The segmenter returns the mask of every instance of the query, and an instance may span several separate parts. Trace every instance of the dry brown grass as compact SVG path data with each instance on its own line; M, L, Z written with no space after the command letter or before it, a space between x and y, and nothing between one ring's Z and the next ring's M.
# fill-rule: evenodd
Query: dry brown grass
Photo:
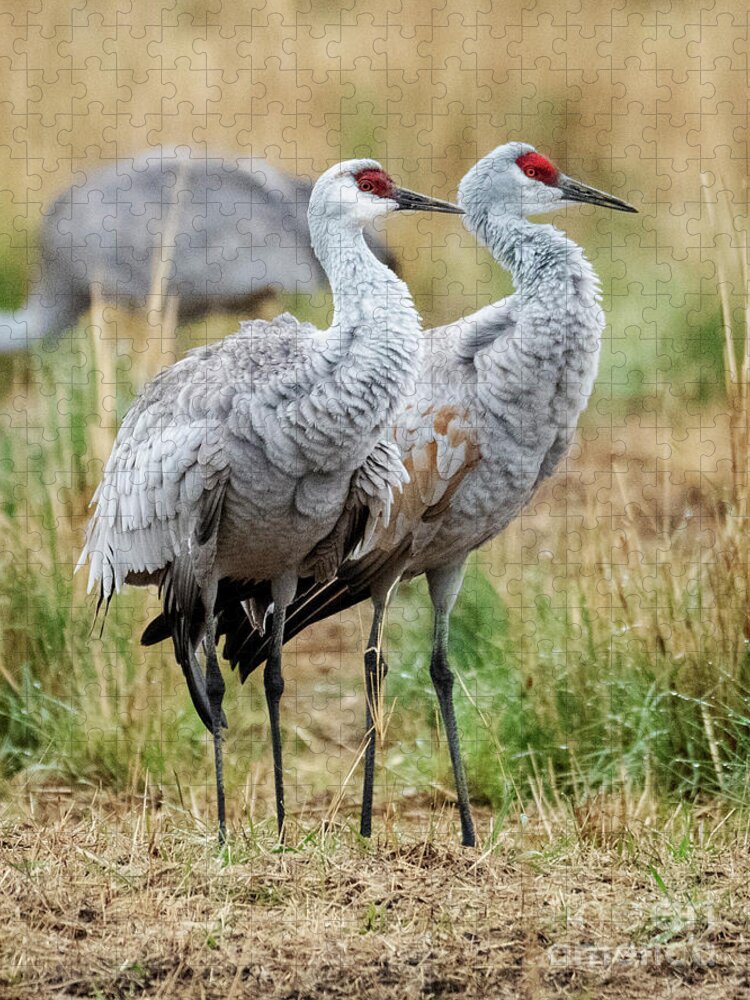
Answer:
M750 964L750 861L746 833L729 813L659 814L649 803L597 800L574 815L512 817L475 853L454 846L444 817L435 819L417 805L370 846L339 826L325 831L314 823L293 849L278 854L269 828L235 836L229 857L218 858L214 842L190 817L156 803L77 798L61 803L49 795L35 802L36 816L6 810L0 841L0 996L17 999L49 997L317 998L524 997L671 998L745 996ZM487 815L479 818L487 834Z

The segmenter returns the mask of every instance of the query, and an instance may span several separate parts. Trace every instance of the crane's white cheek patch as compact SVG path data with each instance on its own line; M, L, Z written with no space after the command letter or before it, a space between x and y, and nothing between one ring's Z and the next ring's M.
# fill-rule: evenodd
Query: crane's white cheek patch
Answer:
M371 224L377 220L382 218L394 211L397 207L396 202L390 199L377 197L373 195L360 195L355 211L357 221L361 224L366 225Z

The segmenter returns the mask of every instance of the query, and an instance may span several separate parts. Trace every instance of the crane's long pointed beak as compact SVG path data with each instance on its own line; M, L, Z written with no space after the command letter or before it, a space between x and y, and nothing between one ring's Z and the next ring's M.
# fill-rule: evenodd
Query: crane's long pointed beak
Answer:
M396 187L390 197L396 201L399 210L429 211L456 214L463 214L463 209L451 203L426 196L410 190Z
M563 194L564 200L568 201L591 204L624 212L637 213L637 209L626 202L609 194L583 184L564 175L560 175L557 185Z

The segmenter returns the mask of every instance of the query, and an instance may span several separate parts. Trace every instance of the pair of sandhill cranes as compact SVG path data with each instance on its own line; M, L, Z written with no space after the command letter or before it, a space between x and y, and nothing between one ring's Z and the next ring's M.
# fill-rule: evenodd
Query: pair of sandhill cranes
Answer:
M366 751L361 833L370 835L375 755L374 713L386 667L380 653L383 618L389 594L399 579L426 573L435 614L431 673L444 722L455 777L464 845L476 842L454 711L447 648L449 616L460 588L466 556L509 524L566 451L594 381L603 323L595 274L580 249L552 226L533 224L526 218L579 202L634 212L625 202L567 178L529 145L513 142L487 155L461 180L458 207L398 188L375 160L351 160L329 169L315 184L309 203L310 242L333 290L334 322L325 332L284 315L273 321L243 322L239 333L192 353L152 380L122 423L99 489L80 563L90 562L89 584L106 604L124 583L160 586L164 611L145 631L146 644L171 637L197 711L214 738L220 841L226 838L221 746L224 684L218 661L217 638L226 633L225 654L244 679L261 662L271 728L278 828L283 833L285 817L279 705L284 685L281 666L283 642L308 624L370 596L375 610L366 656ZM406 285L368 249L362 230L376 219L402 209L464 213L465 224L513 276L515 294L447 327L423 333ZM203 645L205 673L197 660Z

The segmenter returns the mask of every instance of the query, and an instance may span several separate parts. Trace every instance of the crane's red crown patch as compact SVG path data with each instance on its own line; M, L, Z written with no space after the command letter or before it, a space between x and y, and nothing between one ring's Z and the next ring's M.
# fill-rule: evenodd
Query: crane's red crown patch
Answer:
M548 185L556 185L559 175L559 173L556 167L542 155L536 152L529 152L519 157L515 162L523 172L527 176Z
M355 175L355 179L360 190L364 192L373 194L377 197L387 198L391 197L394 189L394 183L390 176L384 171L370 168L361 171Z

